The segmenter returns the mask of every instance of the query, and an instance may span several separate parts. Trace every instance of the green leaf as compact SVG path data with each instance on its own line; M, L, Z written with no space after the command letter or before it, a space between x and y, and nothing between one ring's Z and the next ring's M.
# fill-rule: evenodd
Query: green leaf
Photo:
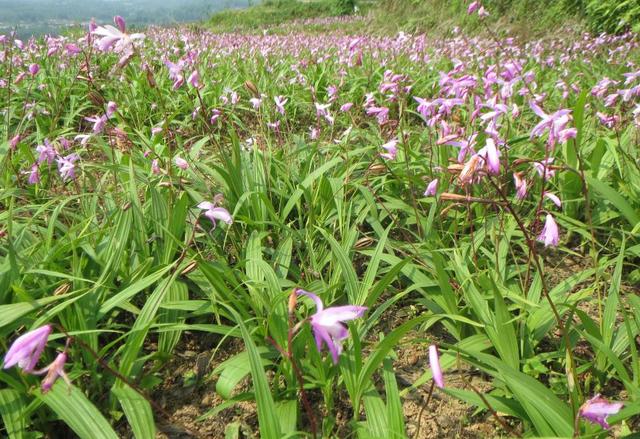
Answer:
M145 398L133 389L127 386L121 387L113 387L112 391L116 396L122 407L136 439L155 439L156 430L151 406Z
M633 227L640 222L640 215L619 192L615 190L605 183L592 177L587 175L586 179L590 187L602 196L603 201L607 201L613 204L617 208L620 213L631 225Z
M43 402L50 408L77 434L80 439L118 439L117 435L109 423L98 410L76 386L68 386L59 379L48 393L43 394L39 389L35 391L35 396Z
M0 411L6 432L10 439L23 439L25 436L25 432L27 416L25 412L26 406L26 402L21 393L12 389L4 389L0 391Z

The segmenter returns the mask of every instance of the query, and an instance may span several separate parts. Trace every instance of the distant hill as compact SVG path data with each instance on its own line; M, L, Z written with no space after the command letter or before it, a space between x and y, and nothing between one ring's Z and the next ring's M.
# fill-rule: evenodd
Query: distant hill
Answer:
M130 25L164 24L204 20L214 12L228 8L241 8L249 5L249 0L0 0L0 35L16 28L21 37L46 33L57 33L69 26L85 24L93 17L100 23L111 22L113 15L122 15Z

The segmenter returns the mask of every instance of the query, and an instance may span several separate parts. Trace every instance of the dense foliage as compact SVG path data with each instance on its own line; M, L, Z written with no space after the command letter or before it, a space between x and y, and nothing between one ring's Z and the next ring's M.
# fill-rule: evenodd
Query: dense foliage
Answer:
M485 20L487 38L452 31L447 38L430 39L423 35L353 36L341 31L219 34L195 28L149 28L142 34L127 34L124 20L116 16L115 27L94 25L80 38L53 37L21 41L10 35L0 37L0 102L4 102L0 134L0 345L4 354L0 380L1 433L14 438L72 433L81 438L155 437L156 425L181 425L167 406L166 374L172 360L206 338L214 347L198 352L190 387L213 381L221 402L197 415L200 425L213 425L216 437L240 437L241 425L219 421L223 411L251 403L256 415L247 429L265 439L288 437L419 437L420 422L439 398L457 398L488 420L496 437L606 437L609 427L622 437L637 429L640 410L640 299L637 292L640 279L640 42L636 34L604 35L571 34L526 42L495 35ZM346 28L363 25L363 18L315 18L301 23ZM410 351L418 354L416 379L402 380L397 367ZM403 408L414 397L424 409L410 417ZM476 15L494 12L476 3L468 9Z

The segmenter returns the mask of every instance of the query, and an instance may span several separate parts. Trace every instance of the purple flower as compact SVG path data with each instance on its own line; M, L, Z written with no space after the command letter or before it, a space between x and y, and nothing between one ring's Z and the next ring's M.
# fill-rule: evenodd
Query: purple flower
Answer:
M16 339L9 349L5 356L3 369L7 369L16 365L25 372L32 373L46 345L48 338L52 331L51 325L46 325L26 333Z
M106 113L106 117L109 118L117 111L117 105L115 102L111 101L109 101L107 105Z
M555 174L555 170L551 169L550 166L554 159L549 157L548 159L537 162L533 162L532 166L533 165L540 177L542 177L546 180L553 178Z
M17 146L21 139L20 135L18 134L17 133L9 142L9 149L13 151L14 150L15 150Z
M353 107L353 103L351 102L347 102L340 107L340 111L343 112L347 112Z
M98 134L102 132L103 131L107 121L107 116L105 115L101 115L103 116L85 117L86 121L94 123L93 128L93 132L94 134Z
M549 199L559 208L563 207L561 201L559 197L552 193L548 192L545 191L543 195Z
M71 386L71 382L69 378L64 371L64 367L67 359L67 355L65 351L59 354L54 361L42 370L37 372L37 374L45 373L46 371L46 376L42 382L41 386L43 393L48 392L52 387L56 380L61 376L68 386Z
M439 180L437 179L433 179L427 186L427 187L424 193L424 196L435 196L437 192Z
M75 179L75 166L74 162L80 159L77 153L73 153L65 157L58 157L56 160L61 178L65 181L71 180Z
M37 164L33 164L30 171L26 171L23 173L27 173L29 174L28 181L29 184L36 184L40 182L40 177L38 164L36 163Z
M543 242L545 246L551 245L555 247L559 242L559 236L558 227L552 215L547 213L545 224L541 233L538 237L538 241Z
M198 71L194 70L190 75L187 80L188 84L195 88L200 88L200 76Z
M321 300L317 295L297 288L296 295L305 295L313 300L316 306L316 313L310 317L311 326L313 331L318 351L321 352L323 343L326 345L330 352L334 364L338 364L338 358L342 350L342 343L348 336L348 330L344 322L362 317L368 307L350 305L344 306L330 307L325 309Z
M284 96L275 96L274 99L277 110L281 115L285 115L285 111L284 106L288 101L288 99L283 97Z
M216 207L216 203L206 201L202 201L204 202L199 203L197 207L201 209L205 210L204 215L212 221L214 229L216 225L216 220L222 221L229 225L233 223L232 215L224 208L220 207Z
M485 147L478 151L477 155L483 158L485 162L485 165L489 173L496 175L500 173L500 153L496 146L495 141L491 138L487 138Z
M550 115L545 113L536 103L532 102L529 104L535 114L542 118L542 121L537 124L533 129L531 133L531 138L536 137L540 137L547 131L549 131L549 137L548 142L549 146L555 145L558 140L565 143L568 138L575 137L575 129L569 129L569 132L564 132L569 121L569 115L572 110L565 109L559 110Z
M51 143L46 138L43 145L39 145L35 148L39 155L36 163L41 163L46 160L50 165L56 157L56 152Z
M382 145L382 148L388 151L384 153L380 153L380 157L381 157L388 160L395 160L397 153L397 146L398 140L394 139Z
M178 156L176 156L174 160L175 164L181 169L185 170L189 168L188 162L184 159Z
M444 388L444 378L442 370L440 365L439 358L438 350L436 345L433 344L429 346L429 362L435 384L439 388Z
M38 64L34 63L32 64L30 64L28 68L29 72L32 76L34 76L39 72L40 68L40 67Z
M249 100L254 110L258 110L260 108L262 101L262 99L253 97L255 98L250 98L250 100Z
M371 106L366 109L366 114L372 116L370 115L375 115L377 119L379 125L382 125L388 121L388 119L389 109L385 107L379 107Z
M514 173L513 175L515 187L516 187L516 197L521 200L525 198L528 190L527 180L521 177L523 176L519 173Z
M624 404L622 403L611 403L606 399L601 397L600 394L596 394L593 398L585 402L579 409L579 416L593 423L596 423L600 425L605 429L611 428L607 421L608 415L616 414L620 411Z

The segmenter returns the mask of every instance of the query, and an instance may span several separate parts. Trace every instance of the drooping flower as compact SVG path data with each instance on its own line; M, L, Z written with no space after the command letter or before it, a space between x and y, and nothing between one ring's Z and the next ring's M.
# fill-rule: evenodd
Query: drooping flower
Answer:
M16 365L25 372L29 373L33 372L36 365L46 345L48 338L52 331L52 327L48 324L24 334L14 341L5 356L3 369L7 369Z
M384 153L380 153L380 157L381 157L388 160L395 160L397 153L397 146L398 140L394 139L382 145L382 148L388 151Z
M347 102L340 107L340 111L343 112L347 112L353 107L353 103L351 102Z
M600 394L596 394L594 397L584 403L579 410L579 416L593 423L596 423L600 425L605 429L611 428L607 421L608 415L616 414L621 410L624 404L619 402L617 403L611 403L606 399L601 397Z
M71 382L64 370L64 368L67 358L66 352L60 352L53 362L43 369L35 374L42 374L47 373L41 384L42 392L47 393L59 377L63 378L67 385L71 387Z
M427 187L424 193L424 196L435 196L437 192L439 180L437 179L433 179L427 186Z
M492 138L487 138L485 147L484 147L476 154L484 159L486 168L489 173L495 175L499 174L500 170L500 152L497 148L495 142Z
M545 191L543 195L547 198L551 200L559 209L560 207L561 209L562 205L560 198L556 195L552 193L548 192Z
M444 378L440 363L439 358L438 350L436 344L429 345L429 364L431 369L434 382L437 387L441 389L444 388Z
M204 215L212 221L214 229L216 226L216 220L222 221L229 225L233 223L232 215L226 209L221 207L217 207L215 202L202 201L204 202L199 203L197 207L203 210L205 210Z
M301 289L297 289L296 294L306 296L313 300L316 306L316 313L310 317L310 321L316 344L318 351L321 352L323 343L326 345L330 352L334 364L338 364L338 358L342 351L342 344L349 334L345 322L362 317L368 307L351 305L325 308L320 298L313 293Z
M28 183L33 185L39 183L40 181L39 167L37 163L33 164L30 171L24 171L29 175L28 179Z
M553 178L555 174L555 170L550 167L554 159L551 156L550 158L543 160L539 162L533 162L533 166L536 170L539 176L544 178L546 180Z
M263 99L254 97L249 100L254 110L258 110L260 108L262 101L262 100Z
M21 139L21 135L17 134L9 141L9 149L11 150L15 150Z
M201 85L200 82L200 76L198 70L194 70L190 75L187 80L187 83L193 87L199 89Z
M528 190L528 185L526 179L523 178L521 173L517 172L513 174L514 182L516 189L516 197L521 200L525 198Z
M559 236L558 227L556 222L551 214L547 214L545 224L541 233L538 237L538 241L543 242L546 247L550 245L557 246L559 242Z
M185 170L188 169L189 165L187 161L184 159L178 156L176 156L174 160L175 164L181 169Z

